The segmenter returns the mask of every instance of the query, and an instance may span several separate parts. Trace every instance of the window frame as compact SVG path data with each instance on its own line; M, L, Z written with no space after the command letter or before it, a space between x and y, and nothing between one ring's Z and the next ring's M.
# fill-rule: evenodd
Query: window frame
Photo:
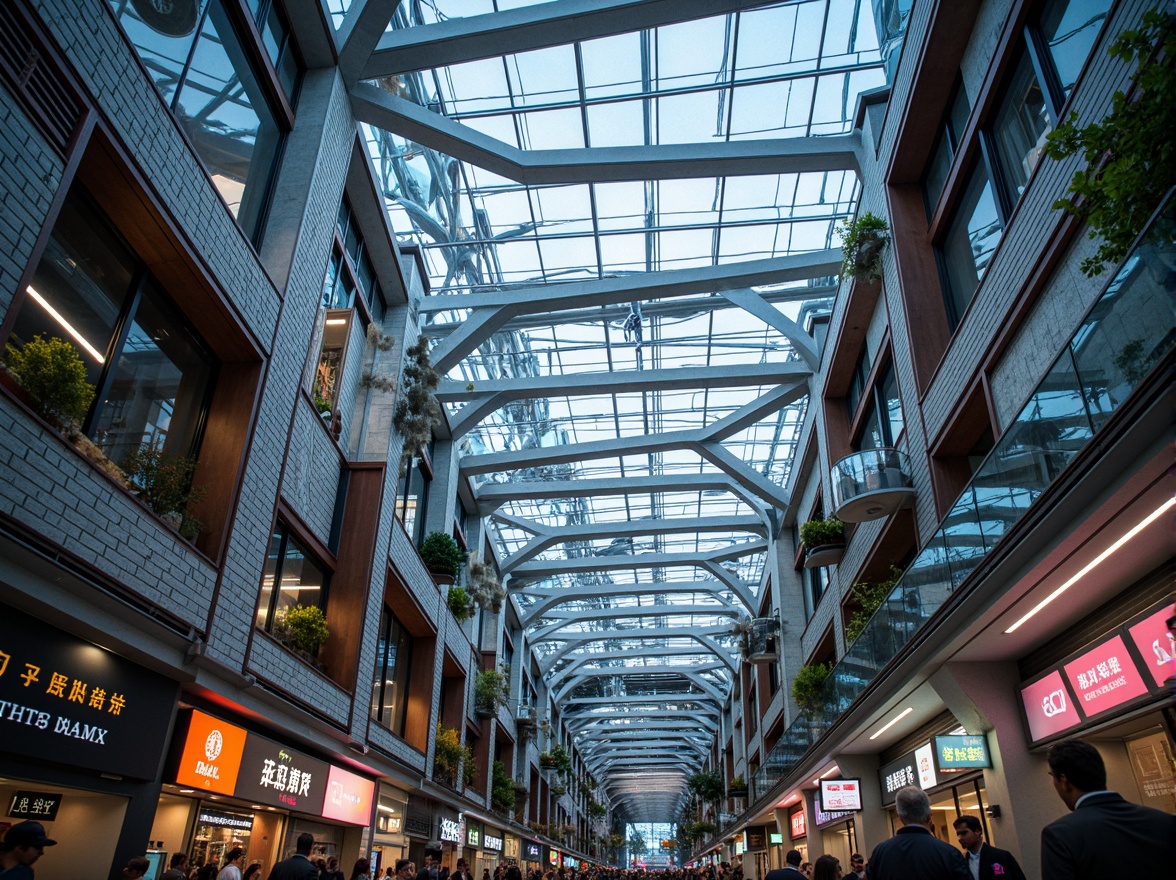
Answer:
M336 567L336 560L307 529L296 525L296 516L282 505L283 509L275 519L270 531L267 542L266 559L269 555L268 541L272 541L274 534L282 532L278 560L273 573L274 581L264 622L259 621L261 610L265 576L265 565L259 586L257 606L252 625L272 636L276 606L281 590L279 585L290 539L294 539L304 552L304 557L313 560L323 572L323 582L319 591L320 600L315 604L327 615L331 583Z
M395 643L395 661L392 666L393 678L397 680L401 674L404 678L404 696L391 711L391 724L387 724L382 720L387 708L385 696L390 679L386 650L382 656L377 652L373 684L379 686L379 698L374 693L369 712L372 720L384 727L400 738L404 739L407 712L408 692L412 679L413 634L394 612L390 604L385 601L382 607L378 638L388 644L393 631L399 629L399 635Z

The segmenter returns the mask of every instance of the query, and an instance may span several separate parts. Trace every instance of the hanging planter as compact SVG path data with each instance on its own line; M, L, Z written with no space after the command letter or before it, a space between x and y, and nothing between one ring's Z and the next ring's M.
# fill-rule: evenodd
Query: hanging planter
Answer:
M845 550L845 527L843 522L834 516L823 518L819 516L804 523L800 529L800 537L805 550L804 568L814 568L832 565L840 562Z
M841 226L843 259L842 268L842 276L850 276L859 281L871 282L880 280L882 273L882 252L891 239L887 221L868 211Z

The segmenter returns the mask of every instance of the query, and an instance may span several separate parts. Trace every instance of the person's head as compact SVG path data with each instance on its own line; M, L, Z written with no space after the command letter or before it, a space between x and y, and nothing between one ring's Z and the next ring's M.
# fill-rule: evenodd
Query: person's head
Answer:
M352 878L362 877L366 877L370 870L370 861L365 858L359 858L353 867Z
M463 858L459 858L456 863L456 868L459 870L464 870L467 866L466 860Z
M1057 743L1047 752L1047 761L1055 790L1069 809L1073 810L1078 799L1085 793L1104 790L1106 786L1106 773L1104 761L1095 747L1080 740L1070 740Z
M983 841L982 825L977 817L970 815L959 816L953 824L960 845L964 850L977 853Z
M415 873L415 866L410 859L401 858L396 860L394 864L394 873L397 880L409 880Z
M506 880L522 880L522 876L519 869L516 865L512 865L507 868L505 876Z
M785 860L787 864L797 868L802 862L802 855L797 849L791 849L786 853Z
M812 863L806 861L801 864L800 869L801 873L810 878L813 876L812 867Z
M928 796L920 788L913 786L907 786L897 791L895 803L898 816L904 826L911 825L927 826L931 818L930 802Z
M123 876L131 880L136 880L146 875L151 866L149 860L144 857L134 857L129 860L126 866L123 870Z
M238 865L243 859L245 852L242 848L236 847L229 851L226 856L226 864L234 864Z
M864 857L859 853L853 853L850 857L851 870L861 875L864 870Z
M303 832L298 837L296 841L296 852L303 855L309 855L314 845L314 835L308 832Z
M333 855L328 857L327 862L327 866L328 870L334 871L338 866L338 860L336 856Z
M14 864L31 865L39 859L46 847L56 845L56 841L46 836L44 827L41 823L33 821L24 821L11 826L5 833L0 848Z
M242 880L252 880L255 876L260 875L261 870L261 866L260 862L254 862L247 867L243 872L242 876Z
M188 858L187 854L183 852L177 852L172 855L169 863L171 868L174 869L183 870L186 865Z
M842 871L838 859L831 855L826 854L819 857L814 864L813 869L813 875L814 880L839 880L842 876Z

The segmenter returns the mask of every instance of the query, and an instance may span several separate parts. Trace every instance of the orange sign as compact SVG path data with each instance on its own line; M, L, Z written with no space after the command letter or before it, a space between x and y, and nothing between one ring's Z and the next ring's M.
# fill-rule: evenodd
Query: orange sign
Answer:
M229 795L234 793L246 738L246 730L198 711L193 709L175 782L179 784Z

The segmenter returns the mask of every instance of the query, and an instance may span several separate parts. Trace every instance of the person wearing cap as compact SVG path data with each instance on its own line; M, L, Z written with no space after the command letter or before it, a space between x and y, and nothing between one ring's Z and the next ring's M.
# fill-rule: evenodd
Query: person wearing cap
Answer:
M45 847L56 845L56 841L47 837L43 824L33 821L24 821L11 826L4 835L3 841L0 845L0 876L8 880L33 880L34 874L32 866L41 856Z

